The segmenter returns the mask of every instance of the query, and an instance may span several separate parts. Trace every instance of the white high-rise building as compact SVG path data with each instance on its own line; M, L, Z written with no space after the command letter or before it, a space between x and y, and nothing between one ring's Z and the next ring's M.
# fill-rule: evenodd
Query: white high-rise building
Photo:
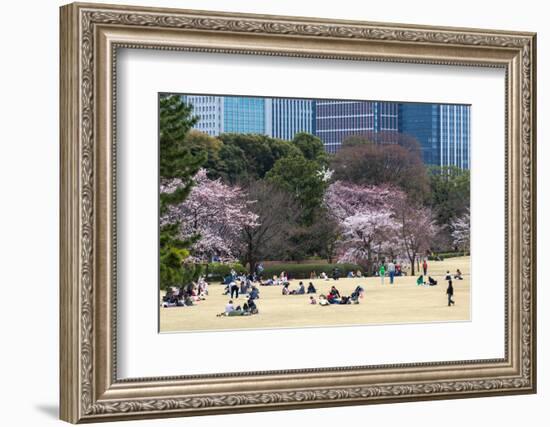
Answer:
M301 99L224 96L194 95L183 95L182 99L193 106L193 114L200 118L194 128L210 135L216 136L222 133L236 132L241 133L258 133L277 138L289 140L293 139L295 134L301 132L315 133L315 102L311 100Z
M216 136L223 132L224 99L225 97L204 95L183 95L182 100L186 103L193 105L193 114L199 117L199 121L194 128L212 136Z

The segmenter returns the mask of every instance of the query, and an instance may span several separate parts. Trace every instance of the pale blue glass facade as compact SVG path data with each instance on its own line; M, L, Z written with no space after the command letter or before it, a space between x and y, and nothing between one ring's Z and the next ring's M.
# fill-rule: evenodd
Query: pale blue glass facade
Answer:
M244 97L224 97L223 104L223 131L229 133L251 133L266 134L266 102L265 98Z

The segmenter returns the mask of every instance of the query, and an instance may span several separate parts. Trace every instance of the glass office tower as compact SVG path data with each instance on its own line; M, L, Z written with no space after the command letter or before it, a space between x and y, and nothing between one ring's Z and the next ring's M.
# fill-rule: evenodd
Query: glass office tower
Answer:
M271 108L271 132L267 132L270 136L286 140L292 140L296 133L305 132L315 134L315 101L304 99L275 98L271 100L268 108Z
M315 101L304 99L274 98L224 96L213 96L185 95L181 97L186 102L193 105L193 113L200 118L194 128L213 136L217 136L221 133L256 133L287 140L292 140L296 133L302 132L315 133Z
M454 166L464 169L469 169L470 165L470 106L464 105L436 104L407 103L399 105L399 131L403 134L414 137L420 144L424 162L429 165L444 166Z
M254 97L223 97L223 132L232 133L249 133L268 134L268 123L269 119L266 115L266 105L270 100L264 98Z
M323 142L328 153L336 153L346 138L356 135L363 135L380 142L389 143L397 143L398 131L398 105L394 103L384 102L340 100L316 100L316 126L315 133Z

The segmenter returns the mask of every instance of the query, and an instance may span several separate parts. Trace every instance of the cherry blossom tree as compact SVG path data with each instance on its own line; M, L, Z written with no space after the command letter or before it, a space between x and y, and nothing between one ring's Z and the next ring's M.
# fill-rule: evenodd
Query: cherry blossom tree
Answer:
M468 250L470 246L470 209L468 208L465 214L451 221L450 227L454 245L459 248L463 250Z
M411 263L411 274L415 276L415 263L421 254L425 254L429 249L438 231L438 228L434 220L432 212L430 208L424 207L407 197L404 197L395 201L394 206L395 219L398 224L398 229L399 243L402 251Z
M374 255L392 251L393 247L397 246L396 238L399 224L395 221L393 208L394 200L404 198L404 193L400 190L387 186L371 186L359 185L338 181L330 185L326 193L324 202L328 212L339 222L341 233L339 244L340 255L339 262L352 262L364 265L370 269Z
M226 185L220 179L210 180L205 169L200 169L193 179L194 185L189 195L182 203L170 207L168 211L161 219L161 224L180 223L180 239L185 240L193 240L194 242L191 248L191 260L198 262L206 262L215 256L224 261L230 261L235 260L240 250L241 241L240 234L243 227L256 227L258 216L251 211L250 206L253 202L248 200L244 191L239 187ZM176 190L180 184L175 180L161 184L161 192L169 193Z
M331 213L338 221L342 222L347 218L368 209L386 209L390 208L392 199L396 197L401 197L402 191L389 186L359 185L341 181L336 181L330 185L325 194L324 203Z
M352 262L370 267L374 254L379 254L385 252L389 252L395 243L395 232L398 225L393 218L393 214L391 210L387 209L370 209L347 218L342 222L341 255L338 261L343 262Z

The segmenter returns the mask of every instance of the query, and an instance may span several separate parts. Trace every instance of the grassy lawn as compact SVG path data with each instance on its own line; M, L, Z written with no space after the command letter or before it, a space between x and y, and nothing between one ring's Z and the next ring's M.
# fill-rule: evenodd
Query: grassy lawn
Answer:
M337 281L313 280L318 295L328 293L331 286L335 285L342 295L349 295L359 283L365 290L365 295L358 305L333 305L325 307L309 304L309 295L281 295L281 286L260 286L260 299L256 301L259 311L259 315L231 317L217 317L216 314L222 312L229 299L227 295L222 295L224 285L213 284L209 285L209 295L205 301L201 301L191 307L160 308L160 332L297 327L350 325L390 323L458 321L470 320L470 256L429 262L428 274L438 281L438 286L427 287L416 285L416 277L407 276L395 278L394 286L389 285L389 277L385 278L383 286L380 278L343 278ZM452 273L458 268L462 271L464 280L453 280L455 305L448 308L446 292L447 283L444 279L447 269ZM235 305L243 305L245 298L234 299ZM289 289L296 289L299 281L292 280ZM304 280L306 287L310 280Z

